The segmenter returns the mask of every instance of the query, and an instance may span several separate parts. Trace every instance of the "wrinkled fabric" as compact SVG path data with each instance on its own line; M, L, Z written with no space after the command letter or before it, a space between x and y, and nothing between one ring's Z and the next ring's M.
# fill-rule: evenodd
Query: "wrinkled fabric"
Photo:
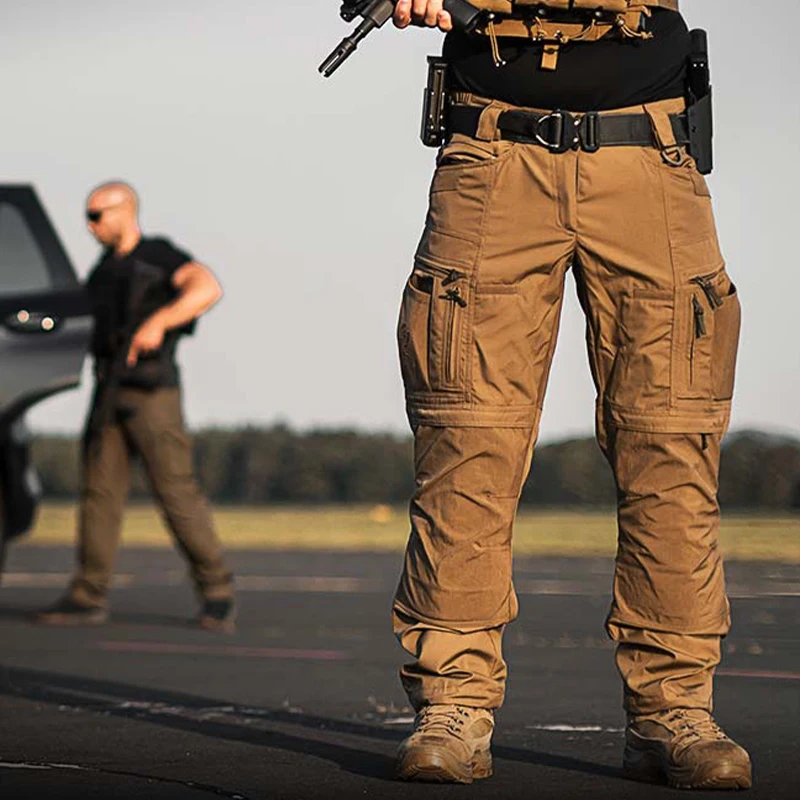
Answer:
M214 527L208 503L194 480L191 441L184 427L179 389L162 389L151 391L119 389L115 421L90 438L85 449L79 513L78 566L70 594L77 603L105 605L121 531L124 507L130 484L132 457L140 456L153 492L175 541L186 560L199 595L208 600L230 598L233 592L232 576L225 565L221 546Z
M596 433L618 485L619 548L608 632L619 644L617 660L625 684L626 706L636 714L669 707L682 695L698 707L709 707L711 675L719 659L719 638L728 631L729 615L718 543L719 511L717 500L720 442L729 422L740 321L739 297L727 273L716 236L710 193L690 156L667 141L663 148L617 147L554 154L540 146L497 140L497 117L508 105L474 99L484 110L476 139L455 135L441 152L431 189L428 218L404 294L398 327L398 341L410 423L415 434L416 490L411 503L411 534L394 608L395 634L416 660L402 669L402 680L415 708L432 701L495 708L502 703L506 672L501 650L502 630L518 613L511 575L512 528L520 494L530 466L558 330L567 271L572 268L585 317L589 361L597 392ZM655 129L664 129L665 115L682 111L682 100L618 111L650 114Z

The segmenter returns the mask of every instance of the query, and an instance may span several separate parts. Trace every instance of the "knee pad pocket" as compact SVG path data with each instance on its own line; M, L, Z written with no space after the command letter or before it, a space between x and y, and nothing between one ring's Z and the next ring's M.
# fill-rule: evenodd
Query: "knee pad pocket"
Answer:
M684 273L673 291L635 290L622 300L620 325L620 347L605 397L611 423L634 429L669 432L722 432L727 426L733 389L741 313L737 290L722 266L710 272L707 267Z

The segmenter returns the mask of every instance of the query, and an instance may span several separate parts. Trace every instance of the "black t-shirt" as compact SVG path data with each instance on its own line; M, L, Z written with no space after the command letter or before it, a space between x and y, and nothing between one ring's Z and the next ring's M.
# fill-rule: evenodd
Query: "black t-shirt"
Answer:
M171 302L178 295L171 281L177 269L194 260L190 254L176 247L166 238L142 238L134 249L123 257L116 257L111 249L105 251L88 277L87 288L95 324L91 350L98 362L108 362L118 358L121 347L125 347L139 324L158 308ZM163 377L154 381L161 385L175 385L179 376L173 357L179 336L192 331L193 325L177 331L168 332L161 354L146 355L142 361L160 359L165 365ZM120 379L122 385L138 385L136 370Z
M520 106L577 111L595 111L620 108L684 96L687 64L691 46L690 34L683 18L679 13L664 9L654 9L647 25L653 39L625 39L612 34L597 42L574 42L563 46L556 71L543 70L540 65L543 44L512 37L499 38L501 54L507 65L497 68L492 58L488 36L451 32L445 39L444 56L451 65L451 88L465 91Z

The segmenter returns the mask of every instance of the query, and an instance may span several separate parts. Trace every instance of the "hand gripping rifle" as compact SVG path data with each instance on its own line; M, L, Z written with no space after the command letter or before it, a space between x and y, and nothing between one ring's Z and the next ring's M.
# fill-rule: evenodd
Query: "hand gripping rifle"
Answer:
M397 0L342 0L340 16L349 23L359 15L364 19L352 34L344 39L319 68L324 77L330 77L355 51L359 43L374 30L380 28L392 17ZM475 27L483 13L465 0L444 0L443 9L451 14L454 25L457 29L469 32Z

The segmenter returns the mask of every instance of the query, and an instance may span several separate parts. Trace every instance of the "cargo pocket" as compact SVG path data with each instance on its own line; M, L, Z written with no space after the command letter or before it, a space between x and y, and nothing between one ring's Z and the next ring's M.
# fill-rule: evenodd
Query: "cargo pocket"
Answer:
M657 173L661 182L669 231L670 243L673 249L688 245L697 245L702 242L704 248L709 248L717 261L721 260L714 217L711 193L705 178L697 170L694 160L687 155L685 160L679 167L665 164L659 150L652 148L640 148L640 153L649 167ZM680 263L675 263L678 270L682 268ZM687 252L687 256L692 257L692 252ZM681 261L680 255L676 261Z
M679 399L714 401L730 401L733 394L736 358L738 349L741 313L737 290L723 268L712 273L691 277L678 290L678 335L676 339L676 394Z
M456 133L440 152L430 191L429 206L425 229L418 251L420 258L438 263L460 265L469 268L473 265L478 252L482 236L485 211L499 165L513 152L514 142L481 142Z
M620 349L609 381L608 400L617 407L641 412L666 411L670 407L671 376L670 372L674 302L673 292L634 290L633 294L623 297L620 318Z
M467 274L456 269L449 269L418 261L406 285L398 328L398 340L403 377L407 395L411 396L433 392L463 392L465 384L466 323L470 289Z
M533 315L528 313L518 288L511 285L478 283L474 299L473 342L471 383L474 401L487 406L531 406L541 401L542 384L547 378L550 349L550 330L547 326L537 325Z

